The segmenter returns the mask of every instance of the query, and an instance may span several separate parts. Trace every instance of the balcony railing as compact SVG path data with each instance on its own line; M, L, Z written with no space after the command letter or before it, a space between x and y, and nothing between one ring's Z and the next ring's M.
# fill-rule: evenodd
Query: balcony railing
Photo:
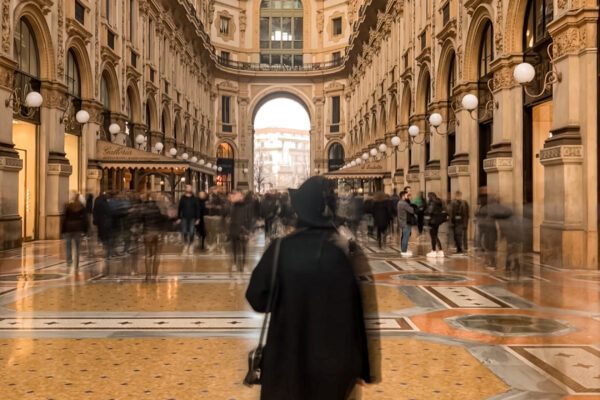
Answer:
M302 65L288 65L278 64L274 65L259 63L242 62L228 59L223 57L216 57L219 65L229 68L247 71L272 71L276 72L299 71L318 71L336 68L343 65L343 59L331 60L326 62L312 63L306 63Z

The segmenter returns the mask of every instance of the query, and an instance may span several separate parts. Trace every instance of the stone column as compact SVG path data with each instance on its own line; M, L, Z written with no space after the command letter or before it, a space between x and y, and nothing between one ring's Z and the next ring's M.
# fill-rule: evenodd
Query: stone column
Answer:
M19 172L23 167L23 162L14 148L12 133L12 126L13 112L12 107L4 107L4 103L9 98L12 91L15 64L10 60L0 57L0 103L2 107L0 113L0 250L17 247L21 244L22 234L22 218L19 214L18 203Z
M597 117L597 70L591 66L596 66L596 35L598 15L598 8L583 8L578 10L565 12L547 27L554 41L554 56L561 81L553 85L553 122L552 137L547 140L540 154L540 160L544 166L545 186L544 220L541 227L541 263L560 267L579 269L583 268L594 269L598 267L598 201L597 152L598 146Z
M100 131L103 124L103 119L102 115L103 107L98 103L92 100L84 100L81 107L90 113L90 121L82 127L82 157L81 164L83 168L82 175L85 177L83 189L83 193L91 193L95 198L100 192L100 181L102 176L102 172L98 164L97 155L96 144L100 137Z
M69 177L72 172L72 168L64 153L64 127L60 121L66 106L66 89L63 85L52 83L42 82L42 93L44 101L40 111L40 128L39 152L40 168L39 172L40 182L40 200L39 237L43 239L60 239L60 224L63 210L69 199Z

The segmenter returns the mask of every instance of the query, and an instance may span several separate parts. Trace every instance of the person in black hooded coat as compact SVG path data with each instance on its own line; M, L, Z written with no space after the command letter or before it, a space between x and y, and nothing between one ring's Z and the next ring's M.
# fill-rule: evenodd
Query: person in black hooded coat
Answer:
M357 267L344 248L330 217L324 215L326 211L328 181L322 177L312 177L297 190L291 193L292 205L298 217L298 230L281 240L273 303L266 344L263 355L261 385L261 400L346 400L360 379L370 384L378 379L378 359L372 353L370 362L364 318L361 290L356 280ZM246 296L253 309L265 313L268 302L276 242L272 242L253 272Z

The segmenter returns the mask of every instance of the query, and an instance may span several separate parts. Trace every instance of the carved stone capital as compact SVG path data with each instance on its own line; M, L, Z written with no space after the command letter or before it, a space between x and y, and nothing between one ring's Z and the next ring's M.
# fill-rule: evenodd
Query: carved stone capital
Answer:
M544 166L566 164L579 164L583 163L583 145L563 145L559 146L545 148L540 151L540 161Z

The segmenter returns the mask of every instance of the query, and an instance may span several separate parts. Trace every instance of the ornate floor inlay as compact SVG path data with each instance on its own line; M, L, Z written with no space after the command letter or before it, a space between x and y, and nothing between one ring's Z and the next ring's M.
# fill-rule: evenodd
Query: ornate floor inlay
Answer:
M511 337L544 336L552 336L564 335L575 331L577 329L567 322L548 318L542 318L533 316L516 314L475 314L448 318L445 321L453 328L466 330L500 336Z
M65 278L65 275L55 274L41 274L33 273L35 274L13 275L0 275L0 281L12 282L27 281L39 281L56 280L60 279Z
M459 286L426 286L425 289L435 297L451 308L511 308L510 305L476 288Z
M411 281L428 282L464 282L470 280L466 277L458 275L440 274L406 274L404 275L394 275L390 278L394 279Z
M577 393L600 393L600 351L590 346L545 346L511 346L510 349L572 390Z

